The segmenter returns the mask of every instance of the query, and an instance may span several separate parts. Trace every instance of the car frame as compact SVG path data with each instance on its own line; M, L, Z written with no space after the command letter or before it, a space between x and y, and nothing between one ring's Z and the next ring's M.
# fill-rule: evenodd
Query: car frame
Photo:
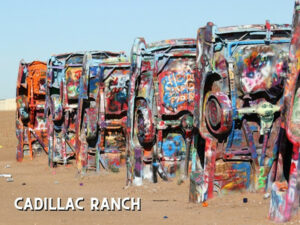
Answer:
M182 180L186 177L189 169L189 158L184 155L190 155L190 151L193 132L192 119L193 113L194 87L195 44L195 39L174 39L157 42L150 44L146 44L144 38L136 38L131 51L131 72L129 96L129 103L127 127L127 152L126 156L127 164L127 185L142 185L144 179L157 182L157 173L162 179L167 180L179 173L178 179Z
M49 166L53 167L59 164L67 164L71 158L75 158L76 154L76 140L75 136L79 91L79 80L81 76L83 63L84 52L78 52L74 53L67 53L58 55L54 55L48 60L47 83L47 95L45 117L47 118L48 134L49 138L48 157Z
M45 99L46 90L45 88L47 67L45 62L35 61L28 63L21 59L19 66L18 76L17 80L16 99L17 108L16 113L16 134L18 141L16 157L18 161L22 161L25 155L29 155L30 159L33 159L33 157L43 151L48 152L47 144L48 140L47 135L46 124L44 119Z
M283 119L282 123L282 127L286 134L286 137L289 141L287 145L283 157L282 155L283 160L277 162L277 167L282 170L286 170L288 174L283 179L277 180L272 184L269 214L269 218L277 222L284 222L289 221L292 217L299 209L299 195L300 159L299 155L300 151L300 134L299 132L300 128L299 113L300 81L299 56L300 44L300 1L295 1L293 21L293 33L290 47L289 62L289 72L286 80L284 94L284 101L282 115ZM288 157L284 155L290 155L289 161L283 159Z
M77 166L79 170L83 175L87 170L100 170L100 164L105 169L109 169L115 172L119 171L121 160L125 158L125 150L126 146L125 137L128 105L127 104L127 97L129 81L130 64L124 52L93 51L86 53L84 60L83 71L80 81L80 90L78 110L78 117L76 125L76 136Z
M192 164L195 169L191 175L190 201L197 202L203 202L212 197L214 192L220 193L227 191L245 188L254 191L265 191L268 186L268 179L272 180L270 171L276 170L273 163L277 158L280 136L280 114L283 92L283 85L288 69L288 46L290 42L290 26L286 24L281 25L272 24L267 21L265 25L246 25L217 28L212 22L208 22L206 26L199 28L197 35L197 65L195 106L194 119L194 126L199 129L200 135L205 141L205 147L201 154L202 158L196 160Z

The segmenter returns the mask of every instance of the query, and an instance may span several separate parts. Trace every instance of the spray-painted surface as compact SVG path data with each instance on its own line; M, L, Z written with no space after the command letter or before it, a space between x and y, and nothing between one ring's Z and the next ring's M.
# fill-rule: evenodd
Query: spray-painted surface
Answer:
M165 67L163 71L159 76L159 91L160 103L162 101L161 114L177 114L181 111L187 110L192 111L194 107L194 78L194 64L195 62L193 58L183 60L181 59L170 59L168 63Z
M251 164L248 162L224 162L220 160L216 162L215 178L213 191L220 195L220 191L224 192L248 188L250 186L251 172ZM208 178L203 171L196 171L191 174L190 195L189 197L191 202L201 202L205 199L207 199L207 195L206 188L208 182Z
M79 80L81 76L82 70L82 68L80 67L68 67L65 72L66 74L66 80L67 96L69 100L73 99L77 100L78 99L79 91Z
M270 207L269 214L269 218L277 222L284 222L290 220L293 215L298 212L299 207L300 187L300 159L299 155L300 151L300 106L300 78L299 74L300 70L300 14L300 2L297 0L295 4L293 22L293 34L290 47L290 52L289 57L290 61L289 66L289 72L286 80L284 94L284 104L282 114L282 127L286 132L286 136L293 146L292 149L286 148L284 154L278 156L282 158L286 155L291 155L291 161L288 179L282 176L274 182L272 186ZM279 170L282 169L284 165L278 160L277 166Z
M76 143L75 134L75 128L77 117L77 112L79 93L78 89L79 87L79 80L82 73L83 53L69 53L65 54L57 55L51 57L48 62L47 79L47 92L45 116L47 119L47 125L49 140L48 149L49 166L54 166L61 163L66 164L70 158L74 157L76 153L75 147Z
M124 53L102 52L90 52L85 55L84 59L83 72L79 86L79 92L78 119L76 125L76 137L77 165L80 172L84 173L88 170L100 170L100 165L105 169L109 169L115 172L119 171L120 166L125 156L125 129L127 117L126 118L128 108L127 97L129 82L130 63Z
M127 127L127 184L142 185L143 179L148 179L157 183L157 174L166 179L173 177L177 174L179 179L183 179L189 169L189 158L185 155L190 155L190 151L192 138L192 118L194 106L194 101L195 90L194 90L195 40L191 39L186 39L168 40L146 45L144 38L137 38L133 45L131 55L131 75L129 95L129 103Z
M47 145L48 141L45 118L44 120L45 99L46 89L46 75L47 67L46 63L38 61L34 61L30 63L26 63L21 60L19 67L19 71L17 81L16 102L17 106L16 115L16 133L18 141L17 152L17 160L22 161L25 156L29 156L31 159L42 151L48 151Z
M199 29L197 36L197 75L195 79L195 103L194 126L199 128L201 137L205 139L204 158L199 164L196 159L192 164L195 169L191 177L190 200L202 202L213 196L213 191L223 192L227 190L244 188L254 190L266 190L271 169L279 148L280 114L280 106L282 102L284 79L288 71L288 49L290 41L290 25L272 25L267 21L265 25L251 25L234 27L216 28L211 22L204 27ZM191 187L198 184L200 187Z

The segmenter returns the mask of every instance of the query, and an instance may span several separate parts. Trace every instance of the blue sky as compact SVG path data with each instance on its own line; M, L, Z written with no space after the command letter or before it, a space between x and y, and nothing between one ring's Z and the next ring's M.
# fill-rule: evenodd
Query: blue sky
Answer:
M15 97L16 81L19 61L22 57L25 61L40 60L45 61L53 54L83 50L94 50L125 51L129 56L132 43L135 37L144 36L147 42L151 42L165 39L187 37L195 38L198 27L205 25L209 20L220 26L264 23L267 18L273 23L292 23L294 0L213 0L150 0L146 1L140 0L105 0L86 0L76 1L63 0L35 1L31 0L23 1L1 1L0 11L0 99Z

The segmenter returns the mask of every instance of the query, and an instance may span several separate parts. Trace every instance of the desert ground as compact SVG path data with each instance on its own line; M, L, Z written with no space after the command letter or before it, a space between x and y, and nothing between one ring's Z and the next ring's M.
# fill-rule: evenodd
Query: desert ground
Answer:
M47 164L47 158L46 154L37 157L32 161L28 159L20 163L16 162L15 156L17 141L15 134L15 112L0 112L0 173L8 173L12 175L14 182L7 182L6 178L0 177L0 225L12 225L23 224L40 225L45 224L54 225L76 224L103 225L116 224L120 225L135 224L167 224L174 225L179 224L183 225L196 224L212 225L217 224L227 225L256 224L276 224L267 219L270 199L263 199L263 194L243 192L237 192L215 197L208 201L208 206L204 207L200 204L196 204L188 202L189 181L177 186L176 181L166 182L159 180L158 184L147 183L140 187L125 187L126 172L124 168L118 173L114 173L102 171L98 174L92 172L83 177L79 176L74 165L66 167L49 168ZM14 202L17 197L28 197L55 198L59 197L64 201L69 197L73 198L84 197L85 201L81 205L85 207L85 211L19 211L14 206ZM141 211L90 211L89 202L91 197L103 198L120 197L128 197L141 197ZM300 224L300 218L299 214L289 222L284 224ZM248 203L243 203L243 198L248 198Z

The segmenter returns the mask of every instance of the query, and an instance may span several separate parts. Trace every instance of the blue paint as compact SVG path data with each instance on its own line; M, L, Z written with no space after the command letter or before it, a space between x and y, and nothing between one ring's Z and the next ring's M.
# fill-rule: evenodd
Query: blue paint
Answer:
M90 66L89 69L89 73L91 74L88 74L92 77L93 77L97 76L99 69L99 67L97 66Z
M179 153L185 149L184 142L184 141L181 135L177 134L179 135L173 136L168 136L164 142L163 142L162 146L163 154L168 157L176 156L180 154Z
M236 104L236 97L237 99L236 89L232 90L231 89L231 94L232 102L231 100L233 112L233 118L232 129L229 136L228 141L226 148L226 152L228 152L230 149L232 145L234 134L235 136L235 120L236 120L238 116ZM256 40L252 41L241 41L231 42L227 43L228 55L230 58L232 55L232 48L233 46L244 45L253 45L266 44L266 41L264 40ZM268 42L270 44L279 44L290 43L290 40L276 40Z
M235 134L233 138L233 144L236 146L241 146L243 137L243 134L241 130L235 130Z
M158 148L161 149L162 147L162 142L160 140L158 143Z
M229 152L232 145L233 140L234 136L235 126L235 120L233 120L232 124L232 128L228 139L228 143L226 147L226 152ZM236 110L235 111L233 107L233 113L234 115L234 113ZM232 105L233 106L233 102Z
M290 43L290 40L276 40L268 42L267 42L264 40L257 40L253 41L241 41L231 42L227 43L228 47L227 45L228 51L228 56L231 57L233 52L232 53L232 48L233 46L242 45L256 45L263 44L265 45L266 43L271 44L279 44Z
M240 163L237 163L232 165L232 168L239 171L244 172L246 172L246 176L244 176L242 177L246 179L246 188L248 188L250 184L250 183L251 167L249 162L244 162Z
M152 163L152 164L154 167L158 167L159 165L159 163L155 162Z
M250 129L252 132L257 132L258 130L257 126L253 125L252 126L251 124Z
M181 73L183 72L174 72L166 76L161 79L161 85L163 88L163 93L164 93L163 97L163 101L166 106L175 109L177 109L179 105L183 104L189 100L188 97L189 96L192 92L187 89L187 76L189 75L193 76L192 74L188 72L184 72L184 74ZM180 97L186 95L187 97L188 98L180 98ZM171 102L172 98L174 100L175 98L175 101Z
M252 136L252 132L257 130L257 127L253 125L251 126L250 127L250 131L251 133L247 134L247 133L244 135L248 135L249 145L251 152L252 158L255 159L258 157L257 152L256 146L254 141L253 134Z
M93 93L98 91L99 87L99 77L95 77L97 78L90 79L89 85L89 89L90 93Z
M128 94L125 88L123 88L122 91L118 92L116 95L116 101L122 103L120 104L124 103L123 104L127 102L127 97L128 99L127 94Z

